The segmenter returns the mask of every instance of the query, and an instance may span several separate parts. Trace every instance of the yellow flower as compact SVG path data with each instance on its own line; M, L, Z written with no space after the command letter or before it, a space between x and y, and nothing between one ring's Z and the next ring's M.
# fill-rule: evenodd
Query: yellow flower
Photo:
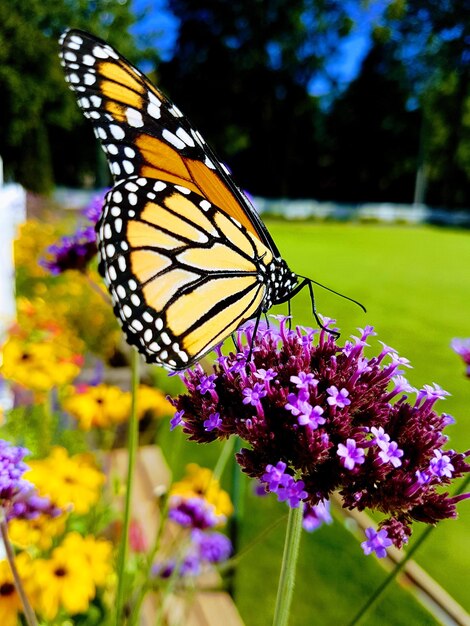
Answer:
M87 611L90 602L95 596L96 590L92 571L86 556L64 544L54 549L49 559L39 559L34 562L34 574L38 597L38 612L48 620L53 620L57 615L61 607L71 615Z
M19 614L22 610L22 606L21 601L16 591L13 578L9 564L6 560L0 560L0 622L1 626L17 626ZM21 553L14 559L21 579L29 600L34 606L34 594L32 593L32 565L30 557L25 553Z
M84 537L77 532L69 532L66 536L61 546L71 552L79 553L84 556L87 562L93 581L96 586L104 586L109 580L112 571L112 559L113 547L112 543L106 540L96 538L91 535Z
M81 357L72 353L65 347L54 342L51 337L44 341L28 341L16 336L10 336L3 347L3 362L0 369L2 376L6 379L18 383L24 387L39 392L43 392L70 382L79 374L82 361Z
M158 389L144 385L140 385L138 389L137 406L138 418L141 419L144 415L149 414L153 417L158 418L173 415L175 411L174 407L171 404L166 398L164 394Z
M73 331L74 335L82 338L90 351L107 359L113 356L118 348L122 336L122 332L113 313L111 303L106 301L107 293L99 294L102 287L102 282L98 274L89 269L86 276L76 271L72 280L56 277L48 283L41 296L49 310L53 310L56 316ZM94 290L90 285L90 279L96 285ZM44 287L46 283L41 283Z
M201 497L214 506L215 514L227 517L233 513L233 507L228 493L221 488L218 480L214 478L212 471L207 468L203 468L194 463L186 465L186 474L181 481L174 483L170 489L170 496L179 496L184 498Z
M89 386L85 385L73 388L73 392L68 395L62 403L63 408L71 414L78 422L82 429L87 430L93 427L97 427L101 428L124 422L129 417L131 405L131 394L128 392L124 392L118 387L104 384L100 384L95 386Z
M55 447L47 458L40 460L27 461L31 469L25 475L37 488L41 496L48 496L55 505L64 509L67 505L72 504L75 512L79 514L86 514L99 499L102 485L105 481L105 475L93 466L88 455L76 455L71 458L63 447Z
M34 546L43 551L50 549L54 538L62 534L65 530L67 514L65 513L57 517L53 518L44 514L39 515L37 518L31 520L21 519L13 519L8 523L9 533L9 537L13 544L22 548L27 548Z
M19 227L19 233L17 238L14 243L14 249L15 267L26 274L28 278L42 278L47 276L47 272L39 265L38 261L43 255L46 248L55 242L60 235L60 231L56 225L51 225L45 221L29 220Z

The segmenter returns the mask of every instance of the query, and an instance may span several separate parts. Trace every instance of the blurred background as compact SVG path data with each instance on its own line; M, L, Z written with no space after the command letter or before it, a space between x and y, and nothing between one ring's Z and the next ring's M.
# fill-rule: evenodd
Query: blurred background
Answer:
M379 336L371 342L376 354L381 339L411 360L410 382L418 387L436 381L453 395L437 410L452 413L458 422L449 428L450 444L461 451L470 448L470 380L449 342L455 337L470 337L470 230L456 227L455 215L464 216L459 223L470 225L470 0L177 0L4 0L0 5L0 146L5 182L20 183L28 192L28 216L39 217L22 234L31 263L27 280L17 271L17 294L39 298L56 315L62 297L50 278L32 281L45 246L56 238L55 224L75 202L71 190L87 190L82 199L111 183L105 158L65 82L58 58L58 37L66 27L79 27L107 40L148 75L180 107L262 209L297 219L268 221L269 230L292 269L364 302L368 315L335 295L316 289L318 311L336 317L345 339L359 326L374 324ZM345 524L335 524L303 539L292 626L345 624L386 575L373 558L365 559ZM451 618L396 586L362 623L372 626L470 624L468 584L470 513L466 502L459 505L460 520L442 522L415 559L460 605L460 618ZM263 626L270 622L282 550L283 526L246 552L236 573L235 595L242 617L249 626ZM286 514L281 504L247 495L240 543L247 546L276 518ZM219 450L174 440L177 435L162 428L161 448L179 451L173 469L177 478L189 460L215 464ZM76 317L82 335L96 328L79 310L88 297L81 291L63 298ZM365 205L402 206L401 213L370 212L355 220L343 208ZM293 302L294 322L313 326L307 293ZM92 350L104 352L103 339L114 338L111 325L87 340ZM432 207L440 211L439 226L417 208ZM313 201L324 210L307 221L298 219L308 214ZM66 275L60 285L78 290L79 279ZM159 385L168 392L166 374L158 372ZM97 304L88 313L96 318Z
M179 0L104 0L96 3L85 0L10 0L0 4L0 153L4 161L5 179L19 182L32 191L49 192L55 185L101 187L109 182L107 169L92 132L67 89L57 57L57 38L66 26L82 28L104 38L145 71L193 121L251 194L269 198L312 198L348 202L415 202L452 209L469 206L470 148L470 2L445 0L277 0L263 1Z

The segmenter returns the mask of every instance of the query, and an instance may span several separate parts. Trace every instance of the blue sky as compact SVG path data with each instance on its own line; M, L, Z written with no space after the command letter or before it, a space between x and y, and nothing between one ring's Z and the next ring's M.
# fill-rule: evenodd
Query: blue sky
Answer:
M330 61L327 67L328 73L340 87L345 87L358 73L362 62L370 46L370 35L373 24L382 14L388 0L370 0L366 3L356 0L347 0L350 15L356 24L349 36L343 40L336 55ZM156 48L164 60L171 58L177 35L179 23L167 8L166 0L133 0L133 6L136 13L143 15L132 28L133 35L143 39L152 35L148 43ZM310 90L311 95L322 96L327 95L330 90L330 82L325 78L317 78L311 81Z

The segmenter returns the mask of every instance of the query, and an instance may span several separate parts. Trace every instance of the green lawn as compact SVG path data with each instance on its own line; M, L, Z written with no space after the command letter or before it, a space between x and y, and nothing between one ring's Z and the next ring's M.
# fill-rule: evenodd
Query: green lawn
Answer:
M377 351L379 339L392 346L414 366L407 376L414 385L436 382L453 395L437 408L456 416L457 424L448 428L452 446L463 451L470 446L470 381L463 376L463 366L448 346L452 338L470 336L470 233L426 227L411 227L272 221L268 226L284 257L294 271L317 280L364 303L369 311L365 314L356 306L318 287L315 291L318 312L336 318L344 339L359 326L373 324L379 336L371 341L372 350ZM312 535L304 534L291 626L318 624L324 626L346 624L385 574L373 557L364 557L357 541L339 522ZM469 611L468 578L470 519L470 503L464 502L459 505L460 519L441 524L418 554L417 561L459 602ZM241 562L237 578L237 602L247 626L264 626L270 624L282 550L283 524L249 552ZM399 625L403 624L424 625L438 623L407 593L395 585L362 624ZM271 498L257 499L248 494L241 542L249 542L276 518L284 514L285 508ZM205 447L185 444L178 465L179 472L189 458L209 463L217 457L216 446ZM313 325L306 292L293 300L294 323ZM169 452L177 440L164 435ZM415 525L416 535L422 529Z

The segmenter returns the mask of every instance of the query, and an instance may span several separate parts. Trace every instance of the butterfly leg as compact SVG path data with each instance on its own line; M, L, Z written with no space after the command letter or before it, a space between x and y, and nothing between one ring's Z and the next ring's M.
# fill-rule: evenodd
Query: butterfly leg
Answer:
M247 360L247 362L250 362L252 357L254 343L258 329L262 313L261 309L257 315L252 335L250 344L250 348Z
M235 350L237 353L241 351L241 346L238 344L236 334L234 331L233 333L231 333L232 342L233 342Z
M288 310L288 327L290 331L292 328L292 324L291 305L291 300L290 298L287 302Z
M264 312L264 315L268 330L270 328L270 324L268 316L266 312Z

